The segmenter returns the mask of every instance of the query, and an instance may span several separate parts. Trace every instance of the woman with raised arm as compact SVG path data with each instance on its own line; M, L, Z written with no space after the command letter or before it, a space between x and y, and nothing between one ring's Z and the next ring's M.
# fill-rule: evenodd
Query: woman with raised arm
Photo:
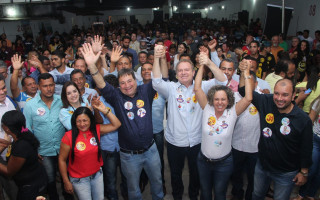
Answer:
M249 71L250 67L247 67L246 69L241 75L245 77L245 82L246 92L245 97L235 104L233 93L231 89L223 85L214 86L209 90L207 96L205 94L201 87L203 70L203 66L210 62L209 58L202 52L199 57L201 66L197 74L195 81L195 96L203 110L202 129L202 138L201 149L199 153L197 163L200 181L202 200L212 200L212 188L214 191L214 200L225 200L228 184L233 168L233 161L231 151L231 144L233 131L237 118L250 104L252 100L253 83ZM241 64L245 65L247 61L245 61Z
M66 133L62 139L59 157L59 168L64 183L65 191L71 194L75 192L79 199L80 200L86 200L91 199L96 200L100 200L104 198L103 174L101 167L104 164L101 156L100 141L100 136L113 131L119 128L121 124L117 117L100 101L96 101L92 106L103 113L104 115L108 117L110 124L96 124L95 119L90 109L86 107L80 107L73 113L71 121L72 129ZM68 159L68 165L66 164ZM69 178L67 173L67 171L69 174Z

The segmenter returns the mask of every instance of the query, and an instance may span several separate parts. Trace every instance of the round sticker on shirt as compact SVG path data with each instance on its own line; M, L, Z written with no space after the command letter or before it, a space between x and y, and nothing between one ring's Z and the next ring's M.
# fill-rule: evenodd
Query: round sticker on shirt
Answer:
M86 82L84 87L89 88L89 84L87 83Z
M190 103L191 101L191 97L188 97L186 100L187 103Z
M260 58L260 62L262 63L266 60L264 58Z
M134 107L133 106L132 102L128 101L124 103L124 105L125 109L130 110Z
M90 140L90 144L94 146L97 146L97 143L95 137L92 137Z
M86 146L84 142L81 141L76 144L76 148L80 151L82 151L86 149Z
M136 101L136 105L138 108L142 108L144 105L144 101L139 99L139 100Z
M134 118L134 113L133 112L129 112L128 111L127 116L130 120L133 120Z
M272 59L271 55L270 57L269 55L267 59L269 60L267 61L269 61L273 60Z
M288 126L290 122L290 120L286 117L281 120L282 125Z
M41 107L37 109L37 115L42 116L46 113L45 108Z
M229 126L228 125L225 121L222 121L222 123L221 127L224 129L225 129Z
M70 115L71 113L71 115L75 112L73 111L68 111Z
M210 116L208 119L208 125L212 127L214 126L216 122L216 118L214 116Z
M218 147L222 145L222 142L220 141L214 141L214 144Z
M215 130L217 134L221 134L223 130L223 128L218 126Z
M231 54L227 54L227 58L231 58Z
M256 107L254 106L253 106L249 108L249 113L252 115L256 115L257 113L258 112Z
M183 95L179 94L178 93L176 100L178 101L176 102L183 103L184 102Z
M267 123L272 124L274 123L274 115L271 113L270 113L266 115L265 119Z
M142 118L143 117L146 115L146 110L144 108L140 108L137 112L137 115Z
M284 135L288 135L291 131L291 128L290 127L286 125L282 125L280 128L280 132Z
M27 102L33 98L29 98L25 101Z
M193 95L192 99L194 103L197 103L197 100L195 95Z
M263 135L266 137L271 137L272 135L272 130L269 128L267 127L263 129Z
M154 97L154 100L158 99L159 96L157 91Z

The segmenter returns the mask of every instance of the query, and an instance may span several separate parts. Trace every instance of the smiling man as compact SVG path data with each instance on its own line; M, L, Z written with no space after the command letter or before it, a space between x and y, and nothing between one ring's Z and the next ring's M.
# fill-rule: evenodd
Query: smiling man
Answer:
M97 86L100 90L102 95L106 100L114 109L117 116L123 125L118 129L120 150L120 158L122 171L127 180L128 190L128 195L129 199L142 199L142 197L139 186L139 180L142 169L146 171L151 184L152 199L157 200L163 199L164 194L163 193L161 175L161 165L158 151L153 138L152 113L152 103L156 92L152 87L151 82L137 87L137 84L133 70L124 68L118 71L119 84L119 88L115 88L104 81L95 64L99 57L100 53L94 55L90 44L85 44L82 52L91 74Z
M292 190L295 184L300 186L306 183L308 175L308 170L312 162L312 123L308 115L299 108L293 102L295 95L294 85L290 79L280 79L275 85L273 95L264 95L254 92L252 104L256 107L260 115L260 138L258 146L259 158L255 167L254 184L254 188L252 200L259 200L264 199L272 180L274 183L274 199L289 199ZM241 76L239 92L243 97L245 93L244 84L245 77Z

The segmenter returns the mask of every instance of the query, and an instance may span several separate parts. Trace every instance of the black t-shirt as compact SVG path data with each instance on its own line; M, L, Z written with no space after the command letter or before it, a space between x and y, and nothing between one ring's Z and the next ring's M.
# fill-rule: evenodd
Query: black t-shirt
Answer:
M13 143L12 148L11 156L20 157L26 159L24 164L18 173L13 176L13 178L18 187L19 186L20 186L37 182L41 182L41 181L45 182L46 178L46 173L44 168L40 162L38 160L38 154L37 150L33 149L32 145L27 141L26 140L22 140L20 139Z
M269 94L259 94L254 91L252 104L256 107L260 115L260 125L261 129L260 138L258 146L259 152L259 159L264 169L273 172L290 172L304 168L309 168L312 163L312 148L313 144L312 142L313 136L312 127L312 123L308 115L295 105L291 112L287 114L279 112L273 100L273 95ZM243 97L245 93L245 88L239 88L239 92Z
M263 73L268 71L267 65L267 61L265 57L261 55L259 55L257 59L258 63L257 64L257 69L256 76L261 79L263 77ZM243 58L246 59L248 57L253 57L249 55L249 56Z

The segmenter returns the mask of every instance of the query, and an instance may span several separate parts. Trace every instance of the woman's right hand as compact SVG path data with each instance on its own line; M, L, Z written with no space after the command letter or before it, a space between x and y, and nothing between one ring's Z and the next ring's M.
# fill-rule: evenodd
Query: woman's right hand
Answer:
M67 193L72 194L73 194L73 187L70 181L66 181L68 182L64 182L64 188Z

